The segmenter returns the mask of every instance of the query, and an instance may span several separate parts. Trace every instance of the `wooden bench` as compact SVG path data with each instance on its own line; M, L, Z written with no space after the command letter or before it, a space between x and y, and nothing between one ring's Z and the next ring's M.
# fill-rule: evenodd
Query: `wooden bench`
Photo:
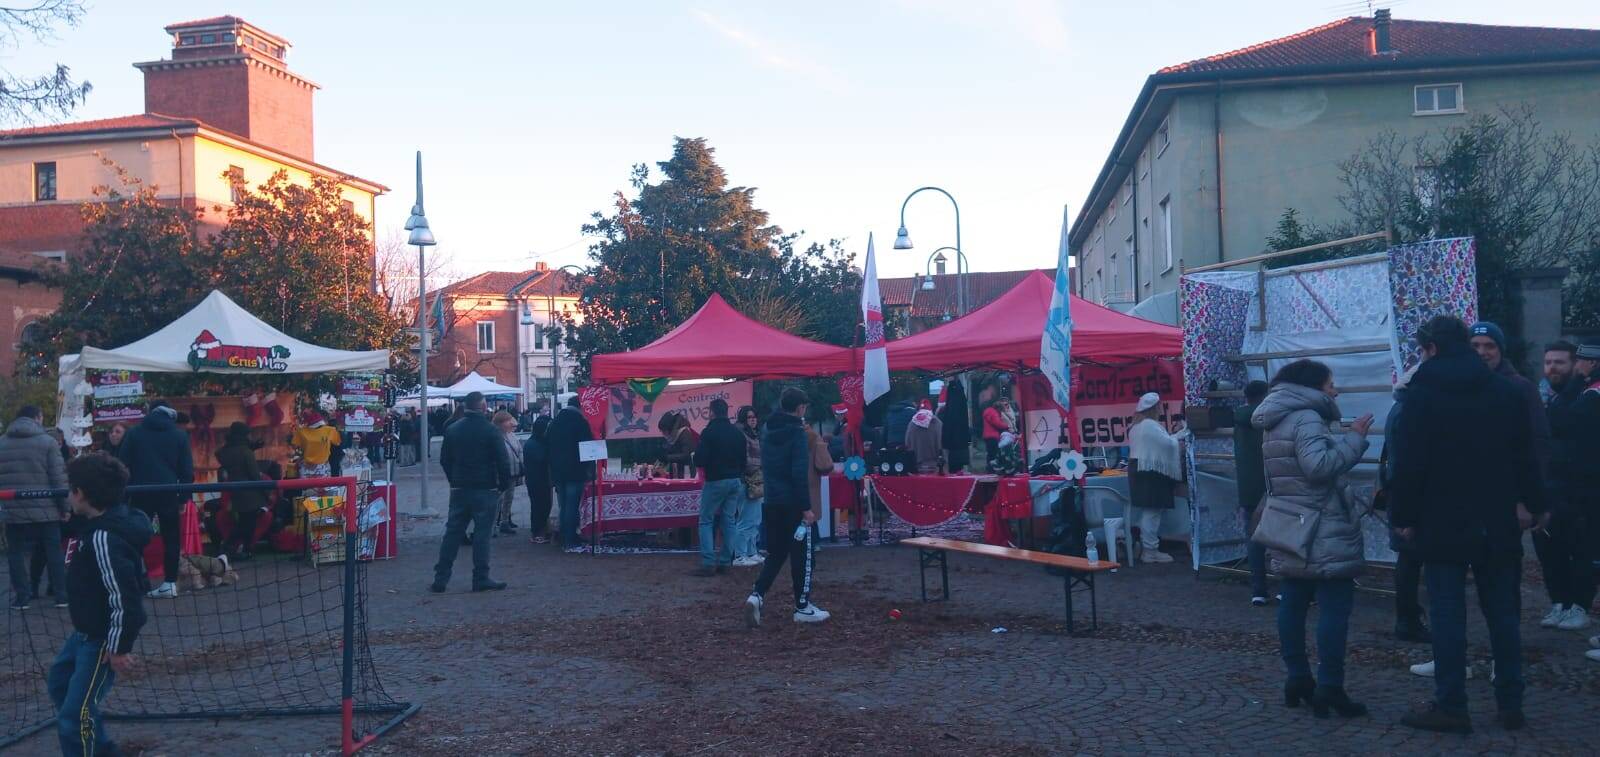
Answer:
M1101 560L1093 563L1080 557L932 537L914 537L899 541L901 545L917 547L919 551L919 578L921 582L921 598L924 603L929 601L926 589L926 570L935 564L940 568L943 598L935 601L948 601L950 597L947 563L947 553L956 552L1028 563L1064 569L1063 579L1066 619L1069 634L1075 635L1072 597L1075 585L1081 591L1086 589L1091 596L1092 633L1098 629L1097 604L1095 592L1095 574L1120 568L1116 562Z

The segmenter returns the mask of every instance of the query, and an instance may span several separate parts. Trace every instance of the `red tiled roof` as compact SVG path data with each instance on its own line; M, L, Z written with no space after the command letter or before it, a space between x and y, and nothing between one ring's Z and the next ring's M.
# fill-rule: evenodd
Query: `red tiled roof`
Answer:
M574 296L576 288L571 283L571 274L558 270L549 270L542 273L537 269L522 271L488 271L448 285L440 291L448 295L496 295L504 298L515 286L523 285L521 291L525 295L542 297L552 294L556 296Z
M1371 37L1374 21L1367 17L1349 17L1284 37L1161 69L1158 74L1240 71L1333 65L1390 59L1402 64L1438 60L1455 60L1538 53L1600 51L1600 30L1489 25L1396 19L1391 22L1391 46L1395 52L1380 57L1373 55Z
M940 317L947 312L954 316L958 310L957 274L940 274L932 276L935 286L932 291L921 289L923 283L929 276L879 279L880 296L885 307L910 307L911 317ZM968 312L987 304L1013 288L1031 274L1032 270L996 272L971 272L967 274ZM1052 269L1040 269L1053 280L1056 271ZM897 293L897 299L890 300L890 291Z
M175 118L158 114L146 113L141 114L103 119L65 123L0 131L0 138L104 132L139 129L192 127L201 126L200 122L190 119Z

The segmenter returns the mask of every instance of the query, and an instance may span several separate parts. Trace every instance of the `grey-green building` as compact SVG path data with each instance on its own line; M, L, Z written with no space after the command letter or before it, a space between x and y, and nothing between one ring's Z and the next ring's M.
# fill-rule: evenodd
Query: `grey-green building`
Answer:
M1585 143L1600 139L1600 30L1498 26L1391 19L1386 9L1370 17L1350 17L1280 39L1162 69L1148 78L1070 231L1070 251L1077 257L1079 293L1089 300L1125 309L1176 289L1182 269L1260 254L1285 208L1297 208L1309 221L1341 221L1339 165L1385 130L1409 138L1463 123L1472 113L1490 113L1527 103L1548 132L1564 132Z

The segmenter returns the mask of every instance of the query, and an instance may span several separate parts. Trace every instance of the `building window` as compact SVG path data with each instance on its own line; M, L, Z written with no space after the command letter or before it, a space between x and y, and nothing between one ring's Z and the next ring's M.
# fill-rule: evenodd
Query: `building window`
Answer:
M1170 199L1170 195L1161 200L1159 204L1159 228L1163 241L1163 258L1164 266L1163 273L1172 271L1174 264L1174 256L1172 238L1172 225Z
M59 263L64 263L66 259L66 254L64 250L56 250L52 251L41 251L33 252L32 254L43 259Z
M245 192L245 184L244 172L242 167L230 165L225 174L230 186L230 202L237 205L241 200Z
M202 34L200 40L200 44L214 44L216 41L216 35L212 34Z
M1414 116L1465 113L1461 83L1453 84L1429 85L1416 86L1414 90Z
M479 322L476 324L477 330L477 351L480 353L495 353L495 324L492 322Z
M35 201L53 201L57 199L57 171L55 162L40 162L34 164L34 177Z
M1158 158L1163 154L1170 143L1169 128L1169 119L1164 119L1158 128L1155 136L1156 154Z
M188 46L196 44L197 40L196 36L192 35L183 35L179 43L183 46Z
M226 42L231 42L235 41L235 34L232 32L227 32L222 35L222 40Z
M533 346L535 350L545 350L545 332L550 327L537 325L533 327L534 342Z

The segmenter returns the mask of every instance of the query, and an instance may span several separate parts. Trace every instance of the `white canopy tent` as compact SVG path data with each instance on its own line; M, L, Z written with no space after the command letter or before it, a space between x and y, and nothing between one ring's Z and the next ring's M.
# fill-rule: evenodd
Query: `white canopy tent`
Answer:
M390 366L389 350L345 351L321 347L288 336L243 309L220 291L213 290L201 303L159 331L130 344L113 349L83 348L75 368L177 373L202 372L238 374L315 373L355 370L384 370Z
M456 383L441 391L447 392L450 397L456 399L464 398L472 392L480 392L486 397L513 395L520 395L523 390L519 387L502 385L473 371ZM433 394L434 390L430 388L429 394Z
M64 430L70 428L65 406L83 381L85 369L124 370L154 373L299 374L388 369L390 362L390 350L346 351L317 346L294 338L260 320L219 291L214 290L195 307L155 333L127 345L113 349L86 347L79 354L60 357L58 387L64 402L59 422Z

